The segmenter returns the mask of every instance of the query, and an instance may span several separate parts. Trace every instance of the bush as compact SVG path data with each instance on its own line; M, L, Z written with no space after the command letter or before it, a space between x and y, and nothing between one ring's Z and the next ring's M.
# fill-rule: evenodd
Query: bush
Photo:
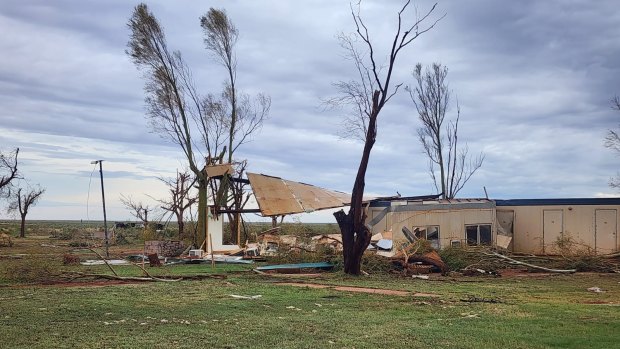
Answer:
M8 265L5 271L5 275L8 280L16 282L41 283L51 282L54 279L52 266L49 260L41 258L34 258L30 259L26 259L14 261Z
M439 255L449 268L450 270L455 271L460 270L476 262L477 261L473 261L471 257L464 248L458 247L447 247L438 251Z
M76 265L80 263L80 259L78 256L70 254L64 254L63 257L63 264L66 265Z

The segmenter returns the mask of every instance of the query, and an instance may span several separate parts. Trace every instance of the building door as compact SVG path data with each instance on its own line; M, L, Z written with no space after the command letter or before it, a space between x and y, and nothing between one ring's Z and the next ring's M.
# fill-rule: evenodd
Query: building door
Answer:
M597 209L595 212L595 242L596 252L602 254L616 252L617 250L617 211L614 209Z
M558 239L562 237L563 229L563 210L543 210L543 253L548 254L552 254L554 251L554 247Z
M514 211L510 210L496 210L497 228L497 235L496 242L497 246L505 249L512 250L514 236L513 232L514 222Z

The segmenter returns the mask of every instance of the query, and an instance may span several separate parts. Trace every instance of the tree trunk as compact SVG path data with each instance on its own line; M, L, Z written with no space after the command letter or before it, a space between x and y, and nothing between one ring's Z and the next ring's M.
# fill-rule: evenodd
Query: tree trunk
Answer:
M373 106L369 121L365 143L358 171L352 192L349 213L345 214L343 210L337 211L334 215L341 231L343 247L344 268L344 272L351 275L361 275L361 259L371 240L371 233L365 223L366 215L362 204L365 185L365 176L369 161L370 154L376 138L376 122L378 114L380 110L379 91L375 91L373 95Z
M197 235L195 238L195 245L200 247L206 238L207 211L207 182L203 179L198 179L198 219L197 224L198 228L197 231Z
M20 234L20 238L25 238L25 224L26 216L27 215L23 214L21 216Z
M364 225L361 232L357 234L352 230L353 224L350 214L345 214L342 209L334 214L341 230L343 246L344 272L351 275L361 275L361 262L363 255L371 240L371 235L367 228Z
M183 214L181 211L181 213L178 217L177 215L178 231L178 235L179 241L182 237L182 235L184 231L184 223Z

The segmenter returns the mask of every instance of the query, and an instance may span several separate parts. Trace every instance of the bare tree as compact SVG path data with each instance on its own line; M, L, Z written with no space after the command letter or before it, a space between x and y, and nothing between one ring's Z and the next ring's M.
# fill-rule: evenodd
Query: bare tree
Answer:
M18 178L18 164L17 160L19 151L19 147L14 150L6 154L0 151L0 194L2 194L13 180Z
M46 190L38 185L36 188L27 187L27 188L18 187L12 190L9 195L11 199L7 210L9 213L14 212L19 213L21 219L20 230L20 237L25 238L25 227L26 217L31 207L36 205L36 204L45 191Z
M148 226L149 220L149 215L155 211L155 207L152 207L144 204L140 201L135 201L131 196L127 196L121 195L120 198L121 203L125 206L128 211L130 211L130 214L142 222L145 228L149 227Z
M620 137L619 132L615 130L609 129L605 138L604 146L620 154ZM613 188L620 188L620 173L615 177L611 178L609 182L609 186ZM612 100L612 109L620 111L620 96L615 96Z
M208 179L203 170L204 163L198 159L212 156L209 133L211 120L207 117L204 110L205 100L199 96L195 87L190 70L183 59L179 51L172 51L168 47L164 33L158 21L145 4L139 4L135 9L128 23L131 33L127 53L132 59L137 68L143 71L143 75L146 82L144 87L146 95L147 117L153 130L169 141L179 145L188 161L189 168L196 178L198 189L199 206L198 211L198 234L196 243L200 244L205 238L205 230L207 199ZM206 154L201 154L195 143L196 138L192 136L192 129L196 124L200 130L206 130L202 135L202 139L206 145Z
M163 178L159 178L167 187L169 196L165 199L156 200L161 204L161 209L175 216L177 220L180 239L185 229L185 221L186 211L197 202L198 198L194 195L191 194L193 179L188 171L180 172L177 171L176 177L171 179Z
M361 271L361 260L364 252L370 243L371 235L369 228L365 225L366 211L362 204L365 185L365 176L371 151L375 141L377 132L377 119L384 106L394 95L402 84L397 84L391 89L392 75L398 55L402 50L422 34L430 30L441 18L424 27L422 25L429 17L435 8L436 4L422 16L418 18L410 25L402 26L403 14L410 4L409 0L402 7L397 15L397 28L391 43L390 51L387 57L387 69L381 69L377 62L379 57L375 51L368 29L361 17L358 4L357 10L351 5L351 12L356 29L356 35L367 49L367 55L361 55L354 45L350 45L348 50L358 71L360 81L356 83L340 83L340 92L345 94L343 101L351 104L356 108L361 117L367 117L366 130L362 156L352 191L351 205L347 215L342 209L334 214L341 231L343 243L344 271L349 274L359 275ZM359 97L346 97L346 94Z
M213 128L211 137L217 147L222 139L227 137L227 143L222 154L226 153L227 162L234 165L235 173L231 175L237 178L243 177L247 163L243 161L233 161L233 155L240 146L248 141L250 136L261 127L268 114L271 103L270 97L264 94L259 94L254 98L238 90L237 83L237 61L235 48L239 34L237 29L224 10L211 8L200 20L204 35L204 45L214 60L225 68L227 76L223 90L219 96L211 94L206 98L205 111L218 127ZM225 193L226 199L219 202L228 209L235 211L240 211L248 201L249 197L246 193L246 184L241 182L230 182L225 180L220 183L220 188L211 188L222 197ZM228 213L231 232L237 232L236 243L241 244L239 229L242 217L239 213ZM218 161L224 160L222 155Z
M446 120L446 112L450 109L451 93L446 78L449 68L433 62L432 67L422 71L422 65L418 63L412 73L416 81L416 86L406 88L418 112L422 127L418 128L418 138L429 161L429 173L437 190L441 190L442 198L453 199L476 171L482 166L485 154L481 153L475 158L468 156L468 146L459 147L458 140L458 125L460 117L460 108L457 100L457 114L455 120ZM439 177L435 174L439 170Z

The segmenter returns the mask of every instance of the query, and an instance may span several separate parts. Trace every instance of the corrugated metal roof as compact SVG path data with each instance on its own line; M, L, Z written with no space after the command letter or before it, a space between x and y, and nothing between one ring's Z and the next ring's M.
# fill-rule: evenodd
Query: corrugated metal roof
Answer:
M325 189L303 183L291 181L276 177L252 173L246 173L262 214L266 216L284 215L289 214L309 212L324 209L341 207L349 204L351 198L350 194Z
M555 198L551 199L517 199L495 200L497 206L540 206L563 205L620 205L620 198Z

